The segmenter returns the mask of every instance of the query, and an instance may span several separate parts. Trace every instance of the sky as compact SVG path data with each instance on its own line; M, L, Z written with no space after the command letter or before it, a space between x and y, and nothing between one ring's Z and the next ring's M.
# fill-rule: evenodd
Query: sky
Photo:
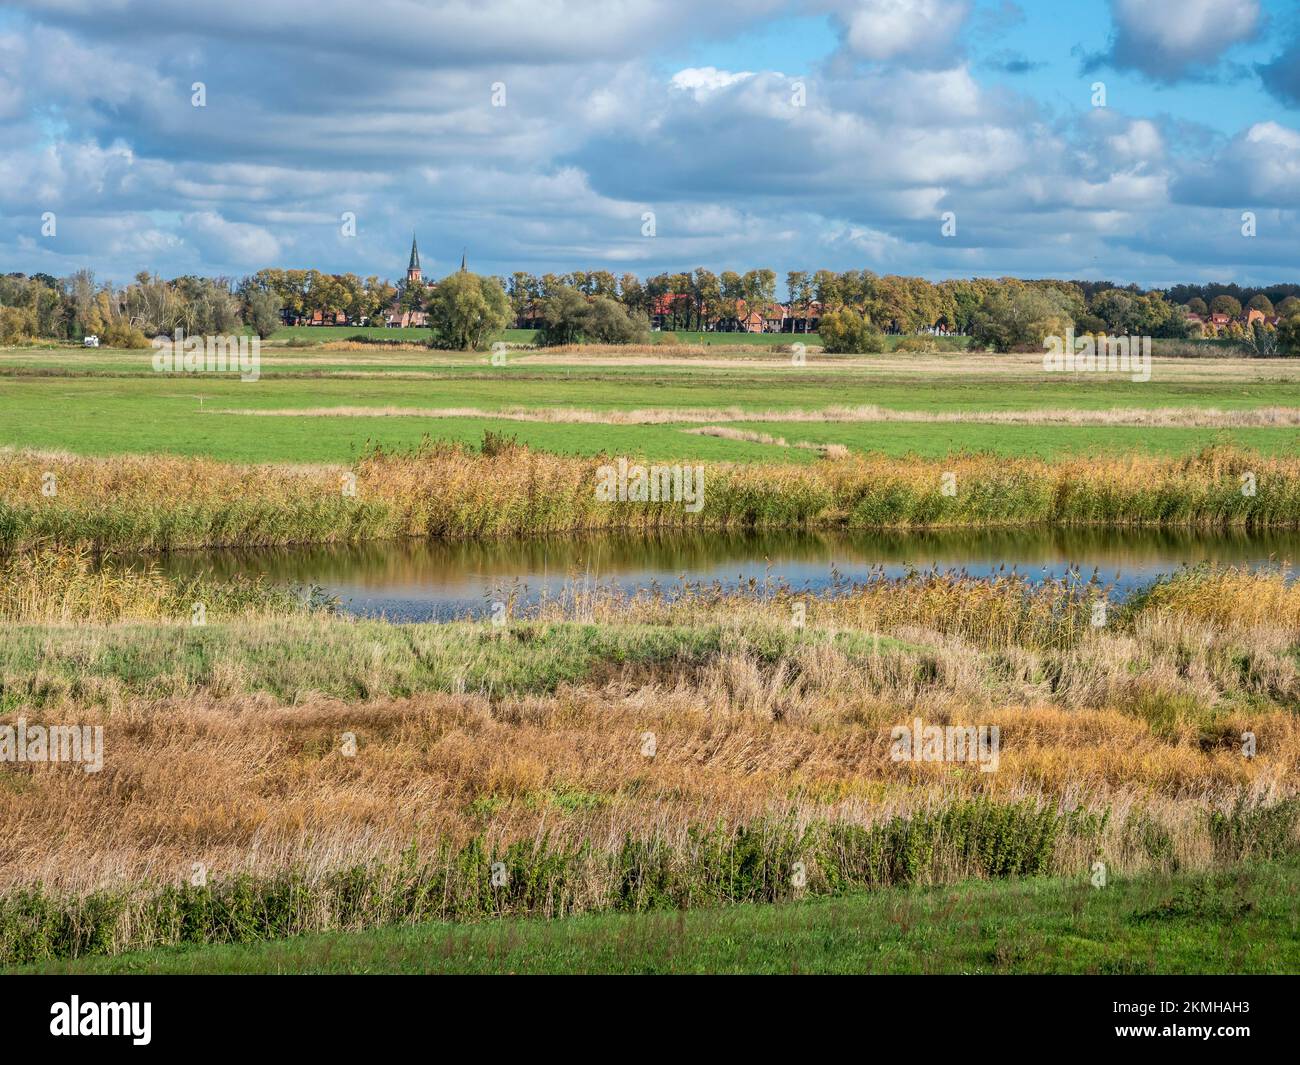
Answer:
M627 271L853 269L931 277L1009 276L1105 279L1151 287L1214 281L1262 284L1300 279L1300 0L668 0L314 0L224 0L219 4L179 4L171 0L0 0L0 270L65 275L83 267L120 284L139 272L241 276L269 266L402 277L414 232L427 277L455 270L463 252L478 273Z

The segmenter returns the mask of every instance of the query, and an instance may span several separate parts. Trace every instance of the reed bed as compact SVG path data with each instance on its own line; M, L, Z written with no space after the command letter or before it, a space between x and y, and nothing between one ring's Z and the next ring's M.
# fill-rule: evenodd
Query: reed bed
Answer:
M1113 874L1222 868L1300 851L1300 591L1285 570L1193 569L1115 604L1099 627L1092 607L1108 590L1086 580L1032 585L1013 573L985 580L933 573L839 584L820 597L761 582L740 590L691 586L627 597L580 589L523 620L409 626L335 618L299 609L262 612L258 595L233 604L229 620L196 627L161 610L151 621L120 622L168 591L148 567L103 574L87 556L14 556L4 609L42 624L0 624L0 724L102 726L102 769L55 762L0 763L0 965L172 944L233 942L425 920L656 909L825 895L889 885L1047 874L1086 878L1097 860ZM893 729L920 719L928 725L998 728L1001 750L993 772L968 761L897 762L892 755Z
M1153 870L1202 869L1296 852L1294 768L1300 737L1285 714L1259 716L1261 755L1249 761L1230 749L1176 741L1125 715L1008 707L987 718L1003 731L1002 766L988 775L967 766L893 763L888 756L888 726L840 715L815 727L748 710L729 698L703 702L700 690L602 688L490 702L478 695L275 707L257 699L131 705L105 716L105 767L94 775L64 765L30 768L0 794L0 961L12 963L173 943L219 942L419 920L647 909L790 898L794 863L806 864L808 894L831 894L883 885L1051 873L1084 877L1098 859L1116 875ZM491 885L496 863L507 871L504 885ZM644 755L647 731L658 740L653 757ZM895 707L892 717L908 720L916 708Z
M1220 710L1253 706L1283 709L1300 704L1300 588L1286 572L1204 568L1164 581L1097 615L1107 591L1093 581L1030 583L1012 574L982 581L944 572L843 584L818 597L760 584L751 590L685 586L630 596L576 585L570 594L522 612L501 630L484 622L408 625L340 619L305 610L214 625L6 626L0 646L0 706L114 705L136 698L185 698L211 692L270 696L290 703L323 694L342 699L408 696L433 692L479 692L490 698L557 691L564 685L602 683L610 677L691 685L733 674L755 692L767 692L760 704L770 713L799 714L803 692L899 705L924 700L974 708L1009 703L1045 703L1066 708L1112 707L1147 715L1171 714L1210 722Z
M329 605L309 590L305 598L294 590L274 587L259 579L240 578L221 580L198 576L182 580L162 574L155 562L103 563L83 548L67 551L39 550L0 558L0 623L57 624L115 622L125 620L162 621L184 620L191 625L237 617L293 613Z
M699 512L679 502L603 502L597 498L598 471L611 457L579 458L541 453L487 437L482 451L432 442L402 455L371 449L351 468L243 466L179 457L127 456L106 459L9 453L0 456L0 550L11 552L41 546L119 550L344 542L403 537L505 537L604 529L844 527L879 528L1038 524L1251 527L1300 525L1300 458L1269 458L1228 448L1212 448L1191 459L1132 457L1053 462L966 454L939 461L836 454L811 465L707 465Z
M941 597L927 604L923 582L898 581L892 598L907 607L873 633L844 624L864 616L852 591L811 605L803 628L792 625L780 602L742 597L613 601L602 623L547 622L397 626L299 615L210 625L6 626L0 648L3 721L99 723L107 730L103 773L30 765L16 775L23 786L0 793L0 823L7 831L0 882L37 873L48 882L143 877L197 849L211 868L241 869L253 846L277 868L332 853L335 835L385 852L418 838L465 841L487 825L513 839L570 821L590 840L647 832L665 815L674 823L745 823L777 812L806 819L872 818L953 797L1042 798L1109 809L1151 803L1202 808L1242 793L1275 801L1293 796L1300 764L1300 619L1284 576L1210 571L1168 582L1106 628L1085 627L1067 642L1032 595L1058 607L1069 590L1046 588L1027 596L1007 579L993 595L1014 593L1026 620L1016 625L967 607L990 599L974 582L933 581ZM997 724L1003 735L1002 765L990 774L966 765L893 763L888 756L890 730L919 716L931 724ZM1238 605L1243 616L1205 619L1197 612L1209 602ZM57 828L68 847L42 852L45 837ZM1256 599L1274 603L1278 617L1253 617ZM359 743L355 758L338 755L345 733ZM659 738L652 759L639 749L646 731ZM1256 738L1253 758L1242 753L1247 733Z
M606 624L711 625L722 619L743 623L791 626L796 619L816 628L849 629L888 634L921 628L933 633L959 637L985 649L1044 649L1073 647L1089 636L1133 633L1163 620L1209 624L1229 632L1266 627L1300 640L1300 585L1287 562L1256 568L1206 565L1189 567L1155 581L1124 599L1096 577L1078 574L1038 581L1011 570L980 578L955 570L916 571L892 578L881 567L854 581L836 574L827 590L814 594L781 580L751 580L742 587L687 582L630 592L571 580L562 594L539 604L528 616L546 620L577 620Z
M84 896L62 896L37 888L0 897L0 963L20 964L166 946L253 942L324 931L351 931L433 920L464 921L513 916L556 917L585 912L646 912L745 902L775 902L897 885L941 883L973 876L1001 878L1057 872L1064 855L1088 852L1103 836L1107 818L1082 811L1062 811L1032 803L1002 804L974 801L901 817L870 827L844 822L800 824L768 821L731 830L701 827L673 837L625 838L617 848L600 849L544 836L507 845L476 839L459 848L440 846L429 855L410 848L398 861L354 865L317 876L295 869L264 877L243 874L199 884L182 883L135 891L100 890ZM1208 833L1217 849L1243 831L1258 839L1260 824L1271 827L1270 840L1281 841L1294 829L1295 806L1283 804L1218 815ZM1291 855L1290 846L1280 842L1270 847L1252 846L1246 853L1256 859ZM1218 857L1210 868L1222 868L1232 860ZM794 869L804 878L795 887Z

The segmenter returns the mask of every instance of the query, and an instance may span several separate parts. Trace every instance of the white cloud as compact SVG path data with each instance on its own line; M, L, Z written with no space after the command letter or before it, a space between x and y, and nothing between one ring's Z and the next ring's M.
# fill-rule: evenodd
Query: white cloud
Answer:
M1206 160L1190 164L1185 175L1175 188L1175 198L1184 203L1221 206L1244 210L1265 206L1300 209L1300 132L1271 120L1254 124L1223 147L1217 154Z
M248 223L230 222L215 212L205 211L187 215L182 218L182 231L208 261L236 266L256 268L276 261L280 253L280 243L263 228Z
M1110 60L1118 67L1137 70L1157 80L1170 82L1189 76L1204 75L1231 46L1254 37L1260 23L1259 0L1110 0L1115 32Z
M466 246L473 266L496 272L629 266L638 270L873 266L886 272L1066 274L1169 266L1170 232L1194 234L1229 208L1300 207L1300 133L1278 122L1259 123L1229 142L1212 130L1105 108L1053 115L1054 101L982 84L962 48L971 30L974 0L809 0L808 9L830 15L841 41L833 61L807 70L805 106L794 106L793 79L735 58L744 30L786 4L734 0L702 10L691 0L629 0L613 7L590 0L459 0L432 6L401 0L319 0L309 20L288 0L232 0L222 5L179 5L158 0L11 0L19 14L0 33L0 269L93 267L119 279L145 267L172 274L303 266L400 276L414 227L431 274L454 267ZM1153 22L1127 0L1113 0L1120 44L1144 47L1170 69L1197 71L1254 28L1254 0L1225 9L1214 0L1149 0L1165 14ZM1249 242L1217 244L1208 237L1168 273L1194 274L1199 264L1250 253ZM60 241L32 240L45 209L59 211ZM940 239L939 215L950 208L959 214L959 239ZM345 209L358 214L358 237L341 241L337 221ZM208 82L209 107L190 107L190 82ZM657 212L657 238L641 237L641 212ZM494 81L507 84L508 106L489 106ZM697 66L683 67L679 45L688 35ZM735 38L724 52L709 50L714 33Z
M671 83L674 88L691 93L698 101L710 93L753 77L754 72L733 72L725 71L710 67L683 69L672 76Z
M1107 147L1113 156L1121 160L1138 163L1159 160L1164 154L1164 140L1158 126L1153 121L1143 119L1130 122L1125 129L1106 138Z
M869 61L884 62L906 60L934 65L947 65L953 61L954 44L970 13L970 0L830 0L823 7L829 10L841 32L845 47L852 55Z

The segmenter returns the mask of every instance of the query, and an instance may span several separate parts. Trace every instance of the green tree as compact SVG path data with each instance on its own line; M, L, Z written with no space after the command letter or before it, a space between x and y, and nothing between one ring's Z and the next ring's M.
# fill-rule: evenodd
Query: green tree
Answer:
M1282 353L1288 355L1300 355L1300 312L1283 320L1278 326L1276 331L1278 350Z
M881 353L884 349L882 332L863 315L849 308L842 309L824 314L818 330L826 353L841 354Z
M564 286L543 301L542 313L544 324L539 340L547 347L574 344L584 341L605 344L623 344L648 341L648 325L643 315L630 311L614 298L602 295L588 298L574 288Z
M1226 314L1233 318L1241 317L1242 309L1240 302L1232 296L1224 294L1214 297L1210 306L1212 312L1216 314Z
M693 289L697 302L698 312L697 316L703 327L711 326L725 313L719 278L711 271L705 268L696 268L693 277Z
M647 321L648 302L645 288L637 277L631 273L625 273L621 278L619 284L619 293L621 301L630 314L642 320Z
M633 316L615 299L603 295L594 297L587 306L581 325L581 338L590 342L606 344L624 344L648 341L648 328L644 318Z
M443 349L473 351L484 347L493 335L505 327L510 320L510 303L504 291L495 278L485 277L465 271L459 271L444 278L433 287L427 306L434 344Z
M581 293L569 286L555 286L542 301L542 312L543 324L538 340L545 346L558 346L578 343L582 336L589 312L589 304Z
M1062 336L1074 324L1067 308L1067 300L1060 292L1021 284L1003 284L992 290L982 303L972 328L972 335L977 343L1002 352L1040 348L1046 336Z
M1113 335L1127 335L1133 333L1140 333L1137 324L1140 314L1134 295L1124 290L1112 288L1101 291L1094 296L1089 307L1092 316L1099 317L1104 320L1107 332Z
M248 297L245 308L245 322L262 339L268 339L281 325L281 303L279 297L272 291L254 291Z

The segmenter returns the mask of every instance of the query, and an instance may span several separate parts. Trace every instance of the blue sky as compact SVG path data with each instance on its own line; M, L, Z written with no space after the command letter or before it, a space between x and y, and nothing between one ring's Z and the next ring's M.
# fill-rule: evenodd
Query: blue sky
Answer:
M1295 0L724 0L705 7L685 0L476 0L472 2L236 0L197 6L158 0L9 0L0 27L0 269L65 274L84 266L118 282L141 270L240 275L268 265L399 276L415 229L430 274L454 269L463 246L482 272L612 270L868 268L879 273L1104 278L1155 286L1216 279L1253 283L1300 279L1300 21ZM193 83L204 83L205 107L192 107ZM1105 107L1094 106L1093 84L1104 84Z

